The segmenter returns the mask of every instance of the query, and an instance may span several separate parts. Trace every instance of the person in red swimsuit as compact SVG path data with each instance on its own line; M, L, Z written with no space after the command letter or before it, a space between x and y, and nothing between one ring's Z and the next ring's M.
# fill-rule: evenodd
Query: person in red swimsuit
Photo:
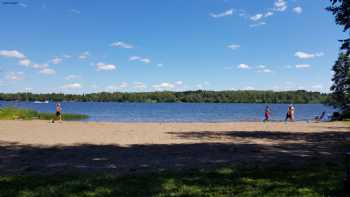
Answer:
M269 106L266 106L264 114L265 117L264 122L267 121L271 120L270 119L271 110Z

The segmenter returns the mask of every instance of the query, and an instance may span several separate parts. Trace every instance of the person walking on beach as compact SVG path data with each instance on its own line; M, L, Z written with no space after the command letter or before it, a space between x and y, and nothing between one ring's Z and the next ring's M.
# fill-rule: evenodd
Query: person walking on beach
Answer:
M295 109L294 105L291 105L291 121L294 121L295 119Z
M269 106L266 106L264 114L265 117L264 122L271 120L270 119L271 110Z
M294 110L295 110L293 106L293 105L290 104L288 107L288 110L286 116L285 121L293 121L294 119Z
M55 115L56 115L55 119L52 120L52 124L53 122L54 124L55 120L60 120L58 121L62 122L62 110L61 105L62 104L58 103L56 105L55 111L56 111Z

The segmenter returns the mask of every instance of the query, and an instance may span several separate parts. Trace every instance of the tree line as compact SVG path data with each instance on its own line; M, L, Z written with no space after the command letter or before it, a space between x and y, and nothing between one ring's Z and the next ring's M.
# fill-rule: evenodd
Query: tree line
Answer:
M115 92L113 93L107 92L84 94L79 95L77 94L68 94L56 93L44 94L22 93L0 93L0 100L7 101L50 101L54 102L67 101L96 102L136 102L159 103L171 103L175 102L192 103L323 103L327 101L328 95L324 93L316 92L310 92L302 90L294 91L283 91L279 92L271 91L209 91L200 90L196 91L172 92L169 91L153 92L141 92L129 93Z

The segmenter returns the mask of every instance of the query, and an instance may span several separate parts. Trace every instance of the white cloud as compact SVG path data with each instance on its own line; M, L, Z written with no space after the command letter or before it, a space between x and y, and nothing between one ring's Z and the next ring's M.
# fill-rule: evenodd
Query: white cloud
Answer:
M233 50L240 48L240 45L236 44L230 44L232 45L228 45L227 47Z
M175 85L171 83L165 82L158 84L152 86L154 89L159 90L169 90L175 88Z
M73 80L78 79L81 77L78 75L69 75L64 78L67 80Z
M255 88L251 86L246 86L245 88L244 86L242 90L255 90Z
M133 56L129 58L129 61L137 61L147 64L148 64L152 61L150 59L137 56Z
M16 50L0 50L0 56L9 58L13 58L22 59L26 58L24 54Z
M294 66L297 68L308 68L312 66L308 64L307 64L299 64Z
M135 47L134 46L130 44L125 43L120 41L116 42L113 42L111 45L112 47L119 48L131 49Z
M32 62L28 59L20 59L19 62L20 65L27 66L28 67L31 63Z
M256 67L259 67L257 68L263 69L267 67L268 66L262 65L260 65Z
M31 67L37 69L43 69L48 67L48 64L32 64Z
M264 69L263 69L257 72L270 73L273 71L271 69L266 68Z
M24 73L22 72L12 72L8 73L5 77L5 79L13 81L23 80L24 78Z
M48 68L43 68L45 69L41 69L39 72L40 74L47 75L52 75L56 74L56 71L54 69Z
M67 59L73 57L71 55L65 54L62 56Z
M250 69L249 65L245 64L239 64L237 67L237 68L242 69Z
M74 14L80 14L81 13L80 10L75 9L71 9L70 12Z
M302 7L298 6L294 8L293 7L293 12L298 13L296 14L301 14L303 11Z
M266 13L265 12L264 17L268 17L273 15L274 13L270 11Z
M107 86L106 89L108 91L115 91L128 88L129 86L130 85L126 82L121 82L123 83Z
M287 2L284 0L276 0L274 4L274 6L273 10L281 12L285 11L287 8Z
M115 70L116 68L116 66L112 64L106 64L102 62L100 62L96 64L96 69L99 71L106 71Z
M78 58L83 60L88 58L89 54L89 52L87 51L82 53L78 56Z
M66 84L61 87L64 89L78 89L82 88L82 85L78 83L73 83L69 84Z
M210 16L214 18L219 18L229 16L233 14L233 9L228 9L230 10L224 11L225 12L214 14L216 13L210 13Z
M297 57L301 59L311 59L316 57L320 57L324 55L324 53L322 52L316 53L312 54L314 53L310 53L299 51L295 53L295 57Z
M165 65L161 64L157 64L157 67L163 67Z
M135 82L133 87L137 89L142 89L146 88L146 85L144 83L140 82Z
M254 28L252 27L257 27L268 24L265 22L260 22L258 23L257 23L249 25L249 27Z
M253 21L257 21L263 18L264 15L262 14L257 14L255 15L250 17L251 20Z
M175 84L178 85L183 85L183 81L176 81Z
M62 59L57 57L56 57L52 59L51 62L51 63L57 65L55 64L60 64L62 61Z

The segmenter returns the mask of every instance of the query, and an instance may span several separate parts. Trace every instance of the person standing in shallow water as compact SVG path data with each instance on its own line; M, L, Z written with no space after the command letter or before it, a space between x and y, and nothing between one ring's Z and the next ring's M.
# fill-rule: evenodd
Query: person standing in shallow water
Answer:
M266 106L264 114L265 117L264 122L271 120L270 119L271 110L269 106Z
M293 105L291 103L288 107L288 110L286 116L285 121L294 121L294 113L295 109Z
M55 115L56 115L55 119L52 120L53 124L55 121L56 120L60 120L58 121L62 122L62 110L61 105L62 104L58 103L56 105L55 111L56 111Z

